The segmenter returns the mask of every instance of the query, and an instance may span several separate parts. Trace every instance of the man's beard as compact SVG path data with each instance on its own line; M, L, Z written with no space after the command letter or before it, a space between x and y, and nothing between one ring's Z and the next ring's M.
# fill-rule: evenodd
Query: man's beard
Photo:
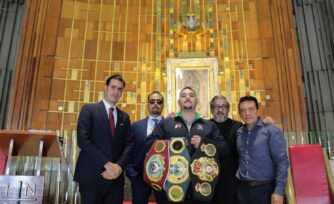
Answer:
M225 122L226 121L228 117L226 116L221 116L217 117L214 117L214 120L219 123Z
M190 110L194 107L192 106L183 106L183 109L186 110Z
M152 108L152 112L151 110L152 114L158 115L161 115L161 110L158 108Z

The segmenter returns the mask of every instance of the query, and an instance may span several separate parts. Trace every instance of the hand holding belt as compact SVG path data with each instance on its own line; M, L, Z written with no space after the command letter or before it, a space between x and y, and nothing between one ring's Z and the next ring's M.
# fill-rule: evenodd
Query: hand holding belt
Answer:
M191 171L190 173L193 190L193 197L195 200L206 201L206 202L211 201L213 197L214 189L218 180L219 172L219 164L218 160L219 160L216 146L206 138L202 136L201 143L199 147L192 156L191 161L191 166L190 164Z

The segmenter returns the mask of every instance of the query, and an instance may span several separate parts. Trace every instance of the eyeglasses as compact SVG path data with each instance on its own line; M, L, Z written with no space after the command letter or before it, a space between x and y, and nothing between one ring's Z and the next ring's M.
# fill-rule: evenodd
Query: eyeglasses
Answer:
M228 108L228 105L226 104L224 104L220 106L218 105L214 105L213 108L214 109L216 110L223 109L223 110Z
M151 99L150 98L149 103L153 105L154 104L156 103L160 105L163 104L163 100L159 99L155 100L156 99Z

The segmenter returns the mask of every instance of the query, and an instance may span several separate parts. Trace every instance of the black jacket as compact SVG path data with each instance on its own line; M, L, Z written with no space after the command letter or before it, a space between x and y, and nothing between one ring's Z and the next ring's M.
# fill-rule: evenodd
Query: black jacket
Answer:
M190 143L191 137L194 135L198 135L202 137L206 137L207 138L216 144L219 152L219 156L225 156L229 154L229 148L222 135L217 127L213 122L200 118L196 119L192 124L190 131L189 131L181 116L177 116L172 118L163 119L157 126L152 133L146 140L145 148L146 152L147 152L155 140L168 139L172 137L185 137L188 141L187 145L190 155L190 156L195 152L195 148Z

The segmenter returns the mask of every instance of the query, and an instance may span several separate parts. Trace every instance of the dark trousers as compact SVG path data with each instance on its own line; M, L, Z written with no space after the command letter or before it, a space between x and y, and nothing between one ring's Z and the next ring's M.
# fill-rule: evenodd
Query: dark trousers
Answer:
M124 199L124 185L118 184L118 185L108 180L104 179L102 177L98 179L95 182L79 183L79 189L81 197L81 204L111 204L109 203L116 204L122 204Z
M166 193L163 191L158 191L152 190L152 188L146 184L141 176L136 176L138 177L131 178L132 199L132 203L135 204L146 204L149 202L149 198L152 191L153 191L154 194L156 199L157 204L164 204L168 203L168 199Z
M214 190L214 195L213 199L211 203L214 204L235 204L237 201L236 191L237 179L232 175L231 177L219 178Z
M261 185L255 186L251 186L246 183L241 182L237 182L237 195L238 203L241 204L270 204L271 202L271 196L274 190L275 186L273 182Z

